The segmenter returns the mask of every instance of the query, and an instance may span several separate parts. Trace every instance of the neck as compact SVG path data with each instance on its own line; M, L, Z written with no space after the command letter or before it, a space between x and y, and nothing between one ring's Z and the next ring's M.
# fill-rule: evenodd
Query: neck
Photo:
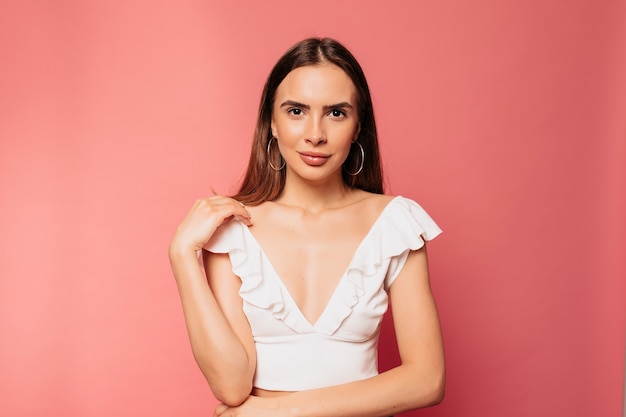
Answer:
M307 182L297 179L291 179L287 178L284 189L279 198L274 201L277 203L300 208L308 212L314 213L329 209L340 207L346 204L347 200L355 191L344 183L340 176L321 183L313 183Z

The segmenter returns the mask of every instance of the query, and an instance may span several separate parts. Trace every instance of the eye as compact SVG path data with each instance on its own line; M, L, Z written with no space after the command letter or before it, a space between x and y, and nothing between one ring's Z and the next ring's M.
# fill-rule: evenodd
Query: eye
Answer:
M288 113L295 116L299 116L302 115L302 109L298 108L291 108L287 110Z
M337 109L333 109L332 111L331 109L330 115L334 118L341 118L346 116L346 114L344 111Z

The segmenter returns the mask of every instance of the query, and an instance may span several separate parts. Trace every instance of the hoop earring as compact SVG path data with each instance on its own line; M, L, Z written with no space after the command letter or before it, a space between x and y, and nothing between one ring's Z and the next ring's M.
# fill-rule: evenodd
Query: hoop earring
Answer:
M269 165L272 169L276 171L280 171L285 167L286 163L284 159L280 155L280 159L282 160L282 165L278 168L277 168L272 164L270 156L270 149L273 138L277 140L277 138L273 136L269 139L267 147L267 156Z
M355 176L357 175L363 170L364 164L365 155L364 150L361 144L358 141L352 143L356 143L359 146L361 155L361 159L359 167L357 171L353 173L350 172L345 169L345 165L344 164L344 169L347 174L351 176Z

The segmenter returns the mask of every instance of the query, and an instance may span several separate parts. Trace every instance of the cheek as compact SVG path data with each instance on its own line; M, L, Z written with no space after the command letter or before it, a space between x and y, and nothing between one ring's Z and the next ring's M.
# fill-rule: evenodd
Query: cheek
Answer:
M277 119L275 125L275 132L279 138L283 139L294 138L301 136L304 132L304 123L295 123L294 121Z
M304 123L285 123L283 126L283 130L284 134L285 134L292 138L298 138L304 135L306 129Z
M358 129L356 125L354 124L347 124L338 129L337 132L337 138L341 138L341 139L349 141L350 143L356 139L358 135Z

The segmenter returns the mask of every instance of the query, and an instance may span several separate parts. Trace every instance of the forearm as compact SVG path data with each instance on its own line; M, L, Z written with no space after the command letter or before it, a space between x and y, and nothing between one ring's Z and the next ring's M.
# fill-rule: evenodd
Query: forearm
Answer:
M307 391L298 392L279 398L279 408L288 410L289 415L301 417L373 417L388 416L414 409L425 407L437 404L443 399L445 380L445 373L443 366L426 369L422 369L417 365L407 364L398 367L371 378L364 380L337 386Z
M232 329L220 308L194 253L181 251L170 247L170 260L181 300L186 324L194 357L217 399L229 405L236 405L244 401L251 391L254 367L242 343Z

